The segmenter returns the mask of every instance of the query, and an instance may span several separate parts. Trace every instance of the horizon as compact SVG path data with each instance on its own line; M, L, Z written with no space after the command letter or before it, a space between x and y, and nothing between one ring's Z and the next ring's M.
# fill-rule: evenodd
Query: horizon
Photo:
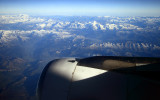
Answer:
M107 17L105 18L110 17L160 17L160 14L159 16L153 15L147 15L149 16L145 15L135 15L137 16L131 15L114 15L116 16L112 15L111 16L107 16L103 15L105 16L91 15L49 15L37 14L33 14L19 13L0 13L0 17L1 16L5 15L3 16L7 15L6 16L10 15L11 16L24 15L28 15L29 17L33 17L31 16L36 17L36 16L39 17L37 16L44 17L55 16L68 17Z
M160 16L160 1L156 0L112 0L113 1L109 0L52 0L54 1L48 0L44 1L40 0L1 0L0 3L0 14L22 14L22 13L30 15L37 15L54 16L52 15L59 16Z

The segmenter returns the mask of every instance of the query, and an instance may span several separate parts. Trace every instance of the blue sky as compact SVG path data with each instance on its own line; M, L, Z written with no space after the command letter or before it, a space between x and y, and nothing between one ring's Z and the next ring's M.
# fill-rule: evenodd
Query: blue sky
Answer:
M67 15L69 16L76 15L85 16L83 15L90 16L160 16L160 0L0 0L0 14L23 14L42 15Z

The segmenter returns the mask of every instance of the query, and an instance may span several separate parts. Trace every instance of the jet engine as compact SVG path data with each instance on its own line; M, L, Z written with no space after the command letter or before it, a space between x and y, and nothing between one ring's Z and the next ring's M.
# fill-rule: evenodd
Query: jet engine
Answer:
M83 58L82 59L76 58L67 58L57 59L52 61L47 64L42 73L38 83L37 94L38 100L160 100L160 58L135 57L120 57L102 56L97 57Z

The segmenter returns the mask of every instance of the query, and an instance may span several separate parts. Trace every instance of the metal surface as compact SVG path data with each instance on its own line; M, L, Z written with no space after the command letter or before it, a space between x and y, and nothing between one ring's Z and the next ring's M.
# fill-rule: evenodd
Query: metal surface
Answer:
M90 58L86 58L78 60L74 58L67 58L63 59L55 60L51 62L47 65L42 73L39 83L38 89L37 93L38 93L39 100L108 100L160 100L159 92L160 94L160 76L159 78L160 72L160 58L153 58L121 57L92 57Z

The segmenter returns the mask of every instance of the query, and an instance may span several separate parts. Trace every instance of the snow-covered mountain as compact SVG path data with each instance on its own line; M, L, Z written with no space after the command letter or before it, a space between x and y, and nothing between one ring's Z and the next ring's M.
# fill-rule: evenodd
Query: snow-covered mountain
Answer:
M33 59L41 60L62 57L68 57L72 56L79 57L85 57L98 55L107 56L141 56L156 57L160 57L160 17L119 17L107 16L99 17L101 16L96 17L86 16L32 16L22 14L18 15L0 15L0 58L4 59L9 56L9 58L19 58L24 60Z
M159 41L160 34L159 36L160 28L160 17L111 17L107 16L101 17L97 17L75 16L55 16L51 17L31 16L23 14L19 14L21 15L1 15L0 18L0 41L1 45L12 44L12 41L23 42L32 40L33 37L39 39L37 38L42 38L49 35L49 39L66 39L77 40L77 36L78 37L83 37L83 40L90 41L83 44L87 47L88 47L92 46L96 44L96 47L101 48L101 47L106 48L125 48L137 50L144 48L156 50L159 50L160 46ZM132 46L126 46L127 42L131 40L130 45ZM78 44L73 41L72 44ZM116 42L113 41L118 41Z
M23 14L18 15L0 15L0 80L0 97L12 97L12 99L31 100L35 100L35 92L37 83L40 73L46 64L51 60L63 57L77 57L100 56L123 56L160 57L160 17L123 17L105 16L101 17L81 16L31 16Z

